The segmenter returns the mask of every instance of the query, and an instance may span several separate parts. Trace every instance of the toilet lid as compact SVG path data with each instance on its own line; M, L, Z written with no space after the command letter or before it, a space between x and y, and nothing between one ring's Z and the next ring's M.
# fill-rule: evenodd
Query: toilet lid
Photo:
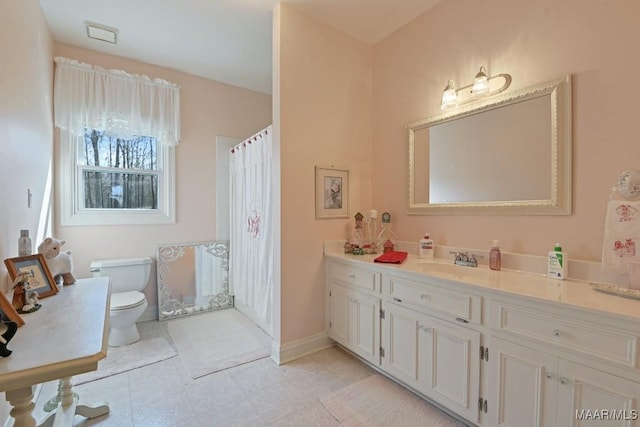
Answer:
M138 291L128 291L130 292L115 293L111 294L110 305L110 310L121 310L130 308L138 306L144 303L145 297L143 293Z

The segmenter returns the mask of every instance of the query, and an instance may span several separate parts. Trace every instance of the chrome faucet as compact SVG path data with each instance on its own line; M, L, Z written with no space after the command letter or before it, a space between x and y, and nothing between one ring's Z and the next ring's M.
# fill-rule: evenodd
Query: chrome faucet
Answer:
M483 258L483 256L472 254L470 256L468 252L455 252L453 251L449 253L455 255L454 264L462 266L477 267L478 263L477 258Z

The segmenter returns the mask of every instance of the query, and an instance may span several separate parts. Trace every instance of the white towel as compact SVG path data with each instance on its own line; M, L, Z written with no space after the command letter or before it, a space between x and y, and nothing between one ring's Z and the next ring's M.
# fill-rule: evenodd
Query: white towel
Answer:
M627 274L628 263L631 258L637 255L636 247L640 240L640 201L612 200L608 202L605 224L603 248L602 261L604 271L611 271L623 274Z

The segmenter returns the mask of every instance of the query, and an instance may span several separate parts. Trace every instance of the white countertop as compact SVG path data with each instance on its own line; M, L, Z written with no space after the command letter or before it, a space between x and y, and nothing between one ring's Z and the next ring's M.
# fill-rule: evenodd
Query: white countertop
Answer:
M468 286L481 288L499 293L530 297L542 300L569 305L592 311L603 312L616 316L620 316L640 322L640 300L636 300L608 294L594 290L588 282L573 280L556 280L545 275L504 269L499 271L494 271L485 266L471 267L456 266L449 260L437 259L429 260L410 254L402 264L375 263L374 259L380 255L357 255L328 252L324 256L333 259L365 264L367 268L374 268L381 272L394 273L404 275L408 274L413 276L417 274L459 283Z
M0 391L12 390L90 371L97 369L98 361L106 357L107 349L110 286L108 277L78 279L75 284L64 286L59 293L40 300L42 306L38 311L22 315L26 325L21 326L7 347L14 352L8 357L0 358Z

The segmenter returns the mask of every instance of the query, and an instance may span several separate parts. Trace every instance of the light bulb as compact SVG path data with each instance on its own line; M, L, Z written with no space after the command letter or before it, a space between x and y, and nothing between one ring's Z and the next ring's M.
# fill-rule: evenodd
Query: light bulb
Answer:
M489 86L488 78L486 74L486 69L481 65L480 71L476 74L473 85L472 89L472 93L475 95L485 94L489 92L490 89Z
M441 103L441 109L443 110L451 108L457 106L457 93L455 89L453 81L449 80L447 85L444 90Z

